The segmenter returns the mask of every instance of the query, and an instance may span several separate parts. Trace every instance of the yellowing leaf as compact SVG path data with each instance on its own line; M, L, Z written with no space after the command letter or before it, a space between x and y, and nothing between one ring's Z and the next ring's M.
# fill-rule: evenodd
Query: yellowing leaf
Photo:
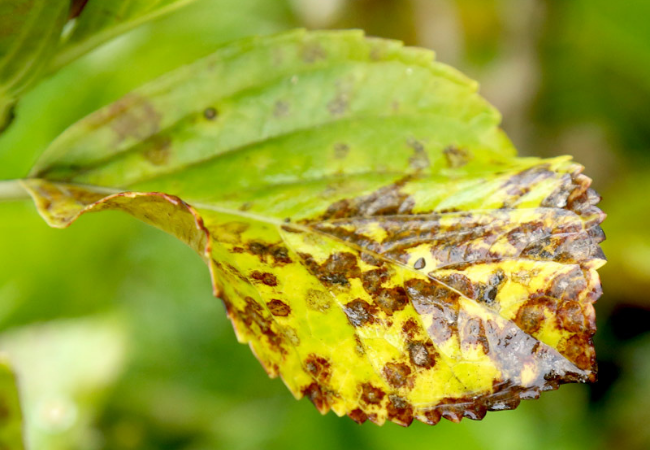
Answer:
M226 46L211 56L161 78L75 124L51 145L24 183L50 226L65 227L87 211L122 210L183 240L201 255L211 272L216 295L223 300L240 341L248 343L271 377L280 375L295 397L308 396L322 413L330 410L362 422L410 424L414 418L433 425L441 419L482 418L487 410L514 409L522 398L532 398L563 383L595 380L595 355L591 339L595 329L594 301L601 295L597 270L605 261L600 249L602 213L581 167L565 157L551 159L519 158L499 127L499 114L476 93L477 85L433 58L432 52L404 47L393 41L364 38L360 32L294 32L268 38L247 40Z

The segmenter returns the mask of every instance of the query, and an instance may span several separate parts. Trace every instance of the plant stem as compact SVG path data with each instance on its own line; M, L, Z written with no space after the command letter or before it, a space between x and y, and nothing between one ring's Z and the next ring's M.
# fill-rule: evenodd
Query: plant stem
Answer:
M29 198L28 194L24 187L20 184L19 180L0 180L0 201L24 200Z

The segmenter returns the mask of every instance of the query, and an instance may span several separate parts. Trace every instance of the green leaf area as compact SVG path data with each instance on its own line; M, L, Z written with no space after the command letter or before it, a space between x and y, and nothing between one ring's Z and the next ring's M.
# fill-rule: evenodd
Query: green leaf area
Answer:
M415 418L434 425L441 417L481 419L487 410L509 409L562 383L595 380L595 354L591 338L595 331L594 301L601 295L597 270L605 261L600 249L602 212L595 206L599 199L579 165L566 156L552 159L520 158L498 126L501 117L477 92L477 85L449 67L434 61L434 53L387 40L365 38L360 31L316 32L297 31L272 37L246 40L223 47L211 56L170 73L76 123L53 142L24 182L49 225L64 228L86 211L122 210L179 238L196 250L209 266L216 295L222 299L240 341L249 344L269 375L281 377L295 397L307 396L322 413L330 410L358 421L409 423Z

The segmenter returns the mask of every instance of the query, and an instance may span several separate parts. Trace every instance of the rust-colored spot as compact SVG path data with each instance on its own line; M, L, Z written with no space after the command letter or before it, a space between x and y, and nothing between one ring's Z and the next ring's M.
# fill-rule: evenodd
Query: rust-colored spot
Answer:
M385 396L385 392L369 383L364 383L360 385L361 391L361 395L360 397L361 401L367 404L380 404Z
M325 382L329 379L331 375L330 368L330 362L325 358L314 354L310 354L305 361L305 368L314 378L320 382Z
M390 395L387 410L388 418L394 422L405 427L410 425L413 420L413 407L402 397L395 395Z
M329 403L326 394L318 383L314 382L302 389L302 394L308 398L314 404L318 411L324 414L329 410Z
M472 156L468 150L454 146L450 146L445 148L443 152L450 168L459 168L465 166L470 160Z
M591 337L583 334L577 334L567 339L562 339L558 345L558 349L560 353L575 364L579 369L586 370L593 368L595 364L595 354Z
M347 316L350 323L356 327L375 323L375 316L378 311L376 307L361 299L355 299L344 306L344 311Z
M404 309L408 303L408 296L403 287L395 287L388 289L382 289L375 299L377 303L386 314L391 315L396 312Z
M526 334L533 335L540 330L545 320L545 311L550 315L554 315L556 310L556 304L554 300L550 298L541 296L543 297L536 297L529 300L520 307L515 318L515 322Z
M575 301L565 301L559 306L558 315L561 324L564 329L570 332L582 332L586 330L585 319L585 315L580 304Z
M267 305L271 313L275 316L287 316L291 313L291 308L285 303L278 299L272 299Z
M432 342L412 341L407 344L410 360L414 365L425 369L429 369L435 366L437 354L433 345Z
M277 278L273 274L265 272L263 273L256 270L251 273L251 277L255 280L260 281L264 284L268 286L277 286L278 282Z
M402 330L403 332L409 340L414 338L418 333L420 331L420 327L417 322L414 318L409 318L402 326Z
M312 274L314 274L324 285L330 285L349 286L348 278L359 278L361 273L357 263L357 258L354 254L347 252L339 252L331 255L328 258L323 264L318 264L311 255L303 253L299 254Z
M352 420L361 425L362 424L368 420L368 418L367 414L362 411L362 410L358 408L349 412L348 415Z
M374 296L380 292L382 288L382 284L386 282L389 278L388 271L384 268L380 268L367 271L363 273L361 278L363 287L369 294Z
M217 118L218 114L217 110L213 107L209 107L204 110L203 114L205 118L209 120L213 120Z
M383 373L388 382L392 387L397 388L401 388L407 386L412 386L412 381L409 377L411 374L411 368L407 365L403 363L396 363L390 362L385 365L383 369Z
M365 349L361 340L359 336L355 334L354 337L355 341L355 345L354 349L356 354L361 357L365 355Z
M579 267L575 267L570 272L559 275L553 279L546 293L549 296L561 300L569 300L578 298L580 293L587 289L587 284L582 272Z
M245 251L245 249L241 247L235 246L236 247L232 247L231 252L234 253L244 253Z
M463 295L469 298L474 298L475 294L474 288L472 283L470 279L466 276L462 274L458 273L453 273L446 276L439 278L442 283L447 286L459 292ZM433 275L435 278L435 273Z

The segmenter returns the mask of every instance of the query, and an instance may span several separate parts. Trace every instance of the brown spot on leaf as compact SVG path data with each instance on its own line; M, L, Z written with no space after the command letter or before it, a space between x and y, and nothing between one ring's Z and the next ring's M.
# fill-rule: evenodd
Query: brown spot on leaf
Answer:
M560 306L558 312L558 316L561 325L565 330L576 333L585 331L586 328L585 323L585 315L580 304L575 301L564 301Z
M438 278L440 282L449 287L459 292L468 298L474 298L475 293L473 285L468 277L462 274L458 273L454 273ZM430 275L435 277L435 272L432 272Z
M328 258L323 264L318 264L311 255L303 253L300 254L309 270L313 274L324 284L330 286L334 285L345 286L349 286L348 278L358 278L361 273L357 263L357 258L354 254L347 252L339 252L331 255Z
M413 407L403 398L396 395L389 395L389 402L387 408L388 419L402 426L409 426L413 420Z
M386 314L390 315L405 308L409 301L406 291L401 286L388 289L382 289L376 297L375 300L376 302Z
M395 388L401 388L407 386L412 386L412 380L408 377L411 375L411 371L410 367L403 363L396 363L390 362L385 365L383 369L383 373L386 379L391 386Z
M369 383L364 383L360 385L361 391L361 395L360 397L361 401L367 404L380 404L385 396L385 392Z
M375 323L375 316L378 311L376 307L361 299L355 299L344 306L344 311L347 316L350 323L356 327Z
M251 273L251 277L255 280L260 281L264 284L268 286L277 286L278 282L277 278L273 274L266 272L260 272L256 270Z
M329 102L327 106L329 111L332 116L340 116L346 113L349 107L349 96L341 91Z
M330 308L332 300L331 295L325 292L313 289L308 289L306 296L306 302L308 307L313 310L320 312L326 312Z
M465 348L470 347L481 346L485 355L489 354L490 349L489 344L483 323L481 319L477 317L473 317L468 319L463 327L462 338L462 344Z
M284 317L289 315L291 311L291 307L278 299L272 299L267 305L272 315L276 316L280 316Z
M409 318L402 326L402 330L408 340L412 339L420 332L420 327L417 322L414 318Z
M288 116L290 112L290 106L288 102L279 100L275 102L273 114L275 118L283 118Z
M583 274L579 267L575 267L567 273L561 274L555 277L551 283L546 293L548 296L562 300L569 300L578 298L580 293L587 289L587 284Z
M349 412L348 415L352 420L361 425L362 424L368 420L368 418L367 414L362 411L362 410L358 408Z
M304 388L303 388L302 392L304 396L308 397L310 401L314 404L318 411L324 414L329 410L329 403L326 394L318 383L314 382Z
M497 269L494 273L489 276L487 283L477 283L475 290L475 299L480 302L493 309L498 309L498 305L496 302L496 298L500 289L507 279L507 277L502 269Z
M430 342L412 341L407 343L410 361L416 366L426 369L434 367L436 362L437 353L432 343Z
M545 310L547 314L555 315L556 307L555 300L543 296L530 299L519 308L514 322L527 334L532 335L539 331L542 326L545 319Z
M471 160L471 155L468 150L454 146L450 146L445 148L443 152L450 168L459 168L464 166Z
M577 334L569 338L561 340L557 347L560 353L575 364L579 369L586 370L593 368L595 364L595 355L591 338L583 334Z
M203 114L205 118L209 120L213 120L217 118L218 114L217 110L213 107L209 107L204 110Z
M400 189L404 183L408 181L408 177L401 180L389 186L385 186L370 194L350 199L341 200L330 205L323 216L323 220L336 219L354 217L365 217L389 215L402 214L409 214L414 206L414 201L409 195L401 192Z
M408 146L414 150L414 154L409 158L409 165L412 169L417 171L425 169L429 167L430 163L428 155L425 150L424 145L420 141L411 138L407 142Z
M171 139L167 136L155 136L147 142L147 148L142 153L145 159L147 159L152 165L159 166L166 165L169 161L171 150Z
M382 284L388 281L389 277L388 272L386 268L378 268L380 269L375 269L364 272L361 277L363 287L370 295L374 296L378 294L382 289Z
M330 362L325 358L314 354L310 354L305 361L305 368L314 378L320 382L325 382L329 379L331 375L330 366Z
M336 143L334 146L334 155L336 159L341 159L345 158L348 154L350 149L349 145L344 143Z

